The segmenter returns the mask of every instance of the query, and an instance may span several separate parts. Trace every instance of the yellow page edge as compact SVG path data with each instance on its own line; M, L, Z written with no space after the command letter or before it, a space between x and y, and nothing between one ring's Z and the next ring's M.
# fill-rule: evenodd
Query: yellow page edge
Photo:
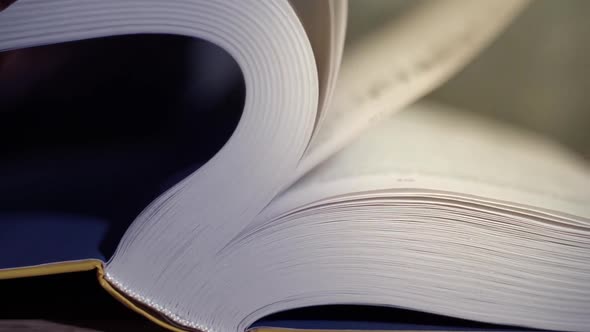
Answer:
M140 314L156 324L171 331L178 332L182 332L186 331L170 324L153 315L140 307L131 301L123 294L115 288L104 278L105 274L104 269L104 262L96 259L88 259L86 260L79 260L45 264L32 266L7 269L0 270L0 280L32 277L59 274L77 272L81 272L90 271L96 269L98 282L109 294L130 309Z

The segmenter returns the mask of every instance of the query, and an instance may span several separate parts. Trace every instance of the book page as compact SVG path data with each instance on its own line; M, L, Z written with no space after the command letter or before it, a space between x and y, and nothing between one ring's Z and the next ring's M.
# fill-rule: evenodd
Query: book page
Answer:
M441 105L425 103L418 103L406 111L382 120L379 126L365 133L357 140L310 172L269 206L272 216L309 204L316 204L321 201L359 199L371 191L388 191L384 196L395 197L396 193L405 197L427 197L434 194L438 197L452 197L456 200L466 202L494 202L507 208L538 212L569 220L574 224L590 226L590 165L576 155L553 143L535 135L523 132Z
M373 123L377 122L385 116L404 107L440 84L463 66L498 34L524 6L527 2L510 0L488 1L443 0L423 2L398 19L357 43L345 53L334 96L324 121L314 137L299 167L295 178L299 177L343 147Z
M314 53L318 74L319 91L318 110L316 120L315 127L318 128L325 117L326 109L330 103L333 94L343 52L346 28L348 0L330 0L326 1L304 0L291 0L292 5L296 11L305 29Z

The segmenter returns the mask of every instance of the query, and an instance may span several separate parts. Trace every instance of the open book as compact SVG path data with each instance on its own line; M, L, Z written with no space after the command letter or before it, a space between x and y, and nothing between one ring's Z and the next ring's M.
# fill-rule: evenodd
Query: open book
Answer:
M102 258L95 248L104 240L104 222L67 212L55 213L47 203L42 213L28 210L27 200L47 188L16 195L17 191L45 174L42 168L17 181L15 174L24 170L11 159L2 159L3 201L0 213L0 278L13 278L98 268L100 285L128 306L171 330L242 331L264 316L289 309L328 304L352 304L396 307L491 323L560 330L587 331L590 325L590 168L569 152L541 139L469 117L444 106L424 103L409 105L457 72L498 34L524 6L526 1L508 0L482 1L456 0L423 1L412 6L404 15L344 49L347 9L346 1L276 0L128 0L19 0L0 14L0 51L12 52L33 47L119 35L168 34L200 38L222 48L236 61L243 75L245 99L241 118L229 140L203 165L174 178L171 185L125 225L126 230L113 254ZM62 180L71 188L77 184L51 175L58 188ZM59 173L66 180L76 168Z

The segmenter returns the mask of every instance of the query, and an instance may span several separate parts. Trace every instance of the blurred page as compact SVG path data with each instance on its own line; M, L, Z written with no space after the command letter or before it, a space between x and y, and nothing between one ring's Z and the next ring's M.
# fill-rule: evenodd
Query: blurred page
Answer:
M316 128L325 117L326 109L330 102L334 89L341 61L345 38L348 2L345 0L329 0L325 1L305 0L291 0L291 3L295 9L305 29L312 47L317 68L320 92L319 90L319 96L318 111L316 119Z
M408 11L402 16L354 44L345 54L333 101L327 112L326 119L314 137L300 165L295 178L299 177L345 146L372 124L394 111L400 110L442 83L460 69L494 38L514 17L525 5L526 1L505 0L489 2L454 0L424 2Z

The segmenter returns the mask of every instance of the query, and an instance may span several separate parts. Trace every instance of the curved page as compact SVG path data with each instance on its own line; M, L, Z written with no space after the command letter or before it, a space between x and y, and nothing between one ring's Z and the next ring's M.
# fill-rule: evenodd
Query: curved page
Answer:
M292 179L294 181L342 148L370 126L391 113L400 110L438 86L459 70L494 39L526 5L527 0L472 1L454 0L422 1L399 18L380 28L366 38L355 43L345 51L332 102L303 159Z
M176 34L201 38L220 46L233 56L242 69L246 87L245 105L241 121L229 141L211 160L153 202L130 227L108 267L108 279L135 299L172 308L179 302L190 303L191 293L166 282L166 274L181 275L207 283L208 261L221 244L235 235L245 221L253 219L280 189L287 175L293 172L310 138L317 112L318 82L313 53L303 27L288 1L209 1L199 0L162 2L153 0L115 1L20 0L0 14L0 51L104 36L145 33ZM200 321L189 306L178 310L171 318L184 325L196 327L212 323ZM167 267L179 260L184 261L177 271ZM132 261L133 269L126 268ZM199 289L197 280L193 289Z
M319 83L319 102L318 113L314 129L320 127L330 103L333 95L343 53L346 30L346 25L348 5L348 1L344 0L330 0L326 1L304 0L291 0L292 3L304 26L313 49L318 71Z

